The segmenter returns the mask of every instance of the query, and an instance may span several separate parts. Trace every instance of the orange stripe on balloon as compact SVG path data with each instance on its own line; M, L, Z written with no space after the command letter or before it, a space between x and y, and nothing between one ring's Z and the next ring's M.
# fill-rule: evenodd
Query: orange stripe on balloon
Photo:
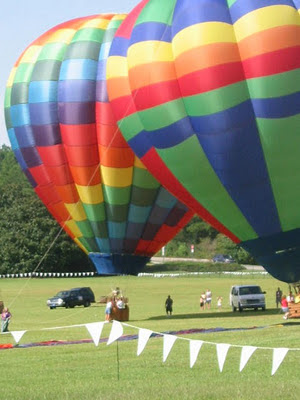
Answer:
M119 148L99 146L99 151L101 163L102 167L103 166L118 168L127 168L133 166L134 162L134 155L132 151L129 147L127 148Z
M128 77L122 77L111 78L107 80L107 90L109 94L109 99L112 100L116 98L129 95L131 93L130 88L128 84Z
M274 28L258 32L244 39L238 43L239 50L240 54L242 60L262 54L267 53L281 49L298 46L300 45L300 26L280 26Z
M208 68L217 65L240 61L240 57L237 44L235 43L215 43L191 49L181 54L176 58L175 63L177 76L180 77L201 69Z
M70 166L70 169L75 183L81 186L87 186L91 185L93 186L101 183L101 179L99 165L95 166L87 167L82 167Z
M177 77L173 62L152 62L154 63L139 65L130 69L129 73L130 81L130 86L131 90L139 89L153 83L158 83L163 81L167 81L176 80Z
M60 197L64 203L68 203L68 204L72 203L76 203L79 201L79 197L76 188L74 184L68 184L70 185L58 186L56 188L57 192L59 193Z
M65 150L69 165L76 166L84 167L87 166L87 167L92 166L99 164L98 146L95 143L94 145L82 146L65 146Z

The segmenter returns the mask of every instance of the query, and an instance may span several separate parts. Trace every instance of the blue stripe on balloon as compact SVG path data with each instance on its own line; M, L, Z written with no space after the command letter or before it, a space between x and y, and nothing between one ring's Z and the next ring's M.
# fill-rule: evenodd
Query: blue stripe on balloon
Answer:
M12 105L10 109L12 125L15 127L25 125L29 125L30 123L29 109L27 104L20 104L16 105Z
M126 229L126 222L122 223L112 222L108 221L108 227L109 237L112 238L123 238L125 237Z
M57 98L58 102L90 102L95 101L95 81L89 80L75 80L67 79L69 80L59 81L58 90L58 94Z
M108 96L106 80L98 80L96 86L96 101L103 102L107 103L109 101Z
M106 60L99 60L97 71L97 80L105 80L106 78Z
M109 56L120 56L125 57L127 54L128 44L129 40L127 38L119 37L115 37L112 42L111 48L110 49Z
M174 37L177 33L186 28L192 25L207 22L212 22L216 21L231 24L231 19L226 1L222 0L182 0L176 2L173 19L172 30L172 36Z
M133 239L140 239L142 235L145 225L144 223L137 223L129 221L128 220L126 234L126 238Z
M12 150L15 150L19 148L18 142L16 138L15 131L15 129L14 128L10 128L7 132L8 132L8 136L11 144Z
M58 123L57 106L57 102L52 102L50 103L35 103L29 104L30 116L32 126L33 125L43 125L54 124Z
M49 102L53 102L57 100L57 82L55 81L34 81L29 84L28 102L31 103Z
M21 152L20 148L14 150L14 154L22 170L25 171L27 169L27 165L25 161Z
M129 212L128 217L128 221L132 222L133 223L142 223L146 221L150 213L151 209L151 207L145 207L137 206L133 204L130 204Z
M104 60L106 61L110 50L111 44L111 42L106 42L108 43L102 43L101 48L99 54L99 62L100 60Z
M35 146L35 142L32 128L30 125L26 125L24 126L16 127L15 130L15 136L18 143L18 145L20 148L27 147L31 147Z
M165 208L170 209L174 207L177 201L177 199L172 196L167 190L162 187L160 187L160 189L156 199L156 204L162 208Z
M170 209L161 207L157 204L155 204L151 211L151 213L147 222L147 223L155 225L155 224L160 225L162 224L162 221L165 221L167 217L170 212Z
M171 27L165 24L157 22L145 22L134 26L131 36L130 40L130 44L132 44L147 41L156 41L171 42L172 37L171 36Z
M230 196L237 205L247 220L259 236L263 236L269 233L275 233L281 230L279 219L263 154L255 120L254 119L241 126L233 126L232 129L225 132L210 134L197 134L198 138L209 161L212 167ZM251 110L249 105L249 114L251 114Z
M110 246L109 239L105 239L97 237L95 237L96 242L101 252L106 253L110 253Z
M300 92L298 92L293 94L276 98L260 99L252 99L253 108L255 113L256 117L261 118L284 118L295 115L300 113Z
M59 80L76 79L83 79L96 80L97 66L98 61L89 59L69 59L62 62L60 73Z
M300 278L300 228L281 233L243 242L240 244L244 249L251 253L258 263L261 265L276 278L287 283L299 282Z
M151 147L162 148L160 149L167 148L177 145L194 134L194 132L191 126L189 118L186 117L174 123L160 129L158 129L152 132L144 131L144 130L139 133L134 137L128 141L129 144L140 159Z
M243 16L260 8L276 5L287 5L292 7L295 8L295 4L294 4L293 0L261 0L257 1L249 0L237 0L231 5L230 9L230 13L232 18L232 22L234 23Z
M36 182L31 173L27 168L25 171L23 171L27 179L34 189L37 185L38 186L37 182Z

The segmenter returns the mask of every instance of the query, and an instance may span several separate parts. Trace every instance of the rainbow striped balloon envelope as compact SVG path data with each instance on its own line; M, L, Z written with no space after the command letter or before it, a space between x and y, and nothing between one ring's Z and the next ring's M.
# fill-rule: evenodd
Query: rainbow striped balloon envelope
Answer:
M108 94L119 127L129 145L156 178L182 201L221 232L246 249L276 278L291 283L300 280L300 73L300 0L148 0L144 0L127 16L116 33L109 54L107 69Z
M111 14L81 18L64 23L48 31L27 48L16 63L8 80L5 102L6 123L10 140L16 157L32 186L49 211L71 237L91 258L100 274L137 274L154 254L174 236L192 217L193 213L158 183L134 154L120 133L108 100L106 82L106 63L112 40L125 15Z

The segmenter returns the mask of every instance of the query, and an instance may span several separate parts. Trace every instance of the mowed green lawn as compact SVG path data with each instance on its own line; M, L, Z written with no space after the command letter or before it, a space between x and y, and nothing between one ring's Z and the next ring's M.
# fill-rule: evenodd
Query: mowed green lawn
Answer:
M230 347L222 374L219 370L215 345L204 343L192 370L189 365L189 339L198 339L206 342L276 348L276 347L300 348L300 320L283 320L282 315L275 307L275 291L279 285L286 294L288 286L268 276L255 275L247 276L225 276L164 277L125 277L50 279L5 279L0 282L0 297L11 310L13 317L9 330L28 330L19 342L22 344L53 340L91 339L86 327L67 328L72 325L89 323L104 320L104 306L97 303L88 308L61 309L49 310L46 305L46 300L60 290L82 286L91 286L97 299L109 293L112 288L119 286L129 298L130 312L130 325L158 332L164 332L206 328L245 328L262 327L257 329L179 335L166 362L163 364L163 338L150 338L142 355L137 356L137 340L114 342L109 346L101 342L98 347L91 343L45 347L20 348L0 350L2 385L0 399L123 399L258 399L298 399L300 392L300 351L289 351L275 375L271 376L272 360L272 349L257 349L243 371L239 373L239 364L241 351L240 347ZM229 291L232 284L259 284L266 292L267 308L265 312L252 310L233 313L229 305ZM199 311L199 295L208 288L213 292L212 310ZM164 301L169 293L174 300L174 316L167 318L164 309ZM0 343L14 343L11 334L0 335ZM108 338L112 324L105 324L101 337ZM221 312L217 311L216 298L223 295L223 308ZM139 330L124 325L124 334L137 334ZM52 327L67 327L62 329L42 330Z

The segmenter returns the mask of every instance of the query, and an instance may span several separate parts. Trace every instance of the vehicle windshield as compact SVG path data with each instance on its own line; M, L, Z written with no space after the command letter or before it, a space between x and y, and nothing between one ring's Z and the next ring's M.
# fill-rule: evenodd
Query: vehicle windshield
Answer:
M60 291L62 292L58 292L55 297L63 297L68 295L69 293L69 291Z
M239 289L240 295L245 295L258 294L262 294L262 291L260 287L258 286L251 286L247 287L243 287Z

